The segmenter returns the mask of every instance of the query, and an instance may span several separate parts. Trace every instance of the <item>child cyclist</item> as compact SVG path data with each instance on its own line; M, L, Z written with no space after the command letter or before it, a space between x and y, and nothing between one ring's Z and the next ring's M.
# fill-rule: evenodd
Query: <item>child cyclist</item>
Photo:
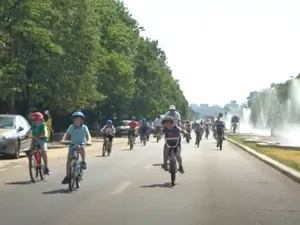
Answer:
M170 116L166 116L162 121L163 130L162 128L162 130L164 134L166 139L169 138L177 138L181 139L181 134L185 134L185 135L189 134L187 132L176 125L174 125L174 118ZM179 165L179 167L178 171L182 173L184 173L183 164L182 166L181 149L181 140L179 140L178 147L176 150L175 155ZM169 150L166 144L164 146L164 152L163 154L164 162L162 166L166 171L168 170L167 165L168 158L169 154Z
M38 146L41 151L41 153L44 163L44 174L48 174L49 176L50 172L48 166L47 151L48 133L46 123L44 122L44 118L42 113L38 112L34 112L33 114L32 112L32 118L33 122L31 127L32 133L32 140L31 149L34 149L35 146Z
M115 132L116 131L114 125L113 127L113 123L112 120L108 120L107 119L106 124L101 130L101 132L105 133L104 134L104 138L108 138L109 143L110 141L110 146L111 146ZM111 152L111 149L110 150Z
M87 145L91 145L91 136L89 130L87 126L83 124L85 117L83 113L79 111L75 112L74 112L72 116L73 124L70 125L63 137L61 141L63 144L69 136L70 138L70 143L67 160L66 167L66 177L63 179L62 184L67 184L69 181L69 168L70 158L72 151L73 150L71 145L80 145L80 153L82 160L82 169L86 169L87 165L86 166L85 147Z

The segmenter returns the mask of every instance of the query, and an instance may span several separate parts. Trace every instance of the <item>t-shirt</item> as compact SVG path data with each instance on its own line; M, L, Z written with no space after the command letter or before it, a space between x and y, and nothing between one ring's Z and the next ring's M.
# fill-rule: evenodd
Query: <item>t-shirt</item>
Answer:
M39 140L48 141L48 133L46 124L43 121L43 123L39 125L41 126L37 126L34 124L33 123L31 127L32 131L32 136L34 137L38 137ZM39 136L43 136L44 137L39 137Z
M169 129L165 127L163 130L166 139L171 138L178 138L180 139L181 137L181 133L180 135L181 128L176 125L175 125L170 129ZM175 146L176 144L176 143L180 143L180 140L179 141L179 142L176 140L167 140L167 143L171 146Z
M173 116L169 114L171 113L169 112L168 112L163 116L165 117L172 116L174 119L174 125L179 125L178 122L181 121L181 115L176 111L175 111Z
M87 126L85 125L83 125L79 127L76 127L73 123L72 126L71 124L67 130L67 132L71 137L71 143L75 145L79 145L86 144L87 140L86 141L86 137L89 133L89 130Z
M161 118L156 118L154 122L156 128L157 127L161 127L162 125L162 118L160 117Z
M133 129L139 126L139 123L135 121L132 121L127 125L131 128L129 129Z

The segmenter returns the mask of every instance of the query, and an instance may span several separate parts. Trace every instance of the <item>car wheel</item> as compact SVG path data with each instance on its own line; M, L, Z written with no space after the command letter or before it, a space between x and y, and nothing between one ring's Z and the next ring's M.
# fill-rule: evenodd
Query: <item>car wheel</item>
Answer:
M20 155L20 140L17 140L16 143L15 148L15 152L13 156L14 159L18 159Z

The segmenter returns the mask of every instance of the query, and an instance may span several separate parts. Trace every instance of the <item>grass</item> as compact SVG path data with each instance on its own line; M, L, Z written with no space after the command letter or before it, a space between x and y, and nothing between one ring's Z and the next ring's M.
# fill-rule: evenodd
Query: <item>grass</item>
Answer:
M287 166L300 172L300 166L299 168L300 162L300 151L297 151L283 148L279 147L261 147L256 145L256 143L246 143L238 136L233 136L225 135L229 138L252 149L273 159Z

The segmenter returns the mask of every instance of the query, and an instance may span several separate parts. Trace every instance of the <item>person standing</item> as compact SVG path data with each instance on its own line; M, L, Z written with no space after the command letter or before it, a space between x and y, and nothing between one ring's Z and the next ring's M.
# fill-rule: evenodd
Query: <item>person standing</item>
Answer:
M51 142L52 140L52 135L54 131L53 132L52 123L52 119L48 110L47 109L44 113L44 121L45 121L48 133L48 141Z

